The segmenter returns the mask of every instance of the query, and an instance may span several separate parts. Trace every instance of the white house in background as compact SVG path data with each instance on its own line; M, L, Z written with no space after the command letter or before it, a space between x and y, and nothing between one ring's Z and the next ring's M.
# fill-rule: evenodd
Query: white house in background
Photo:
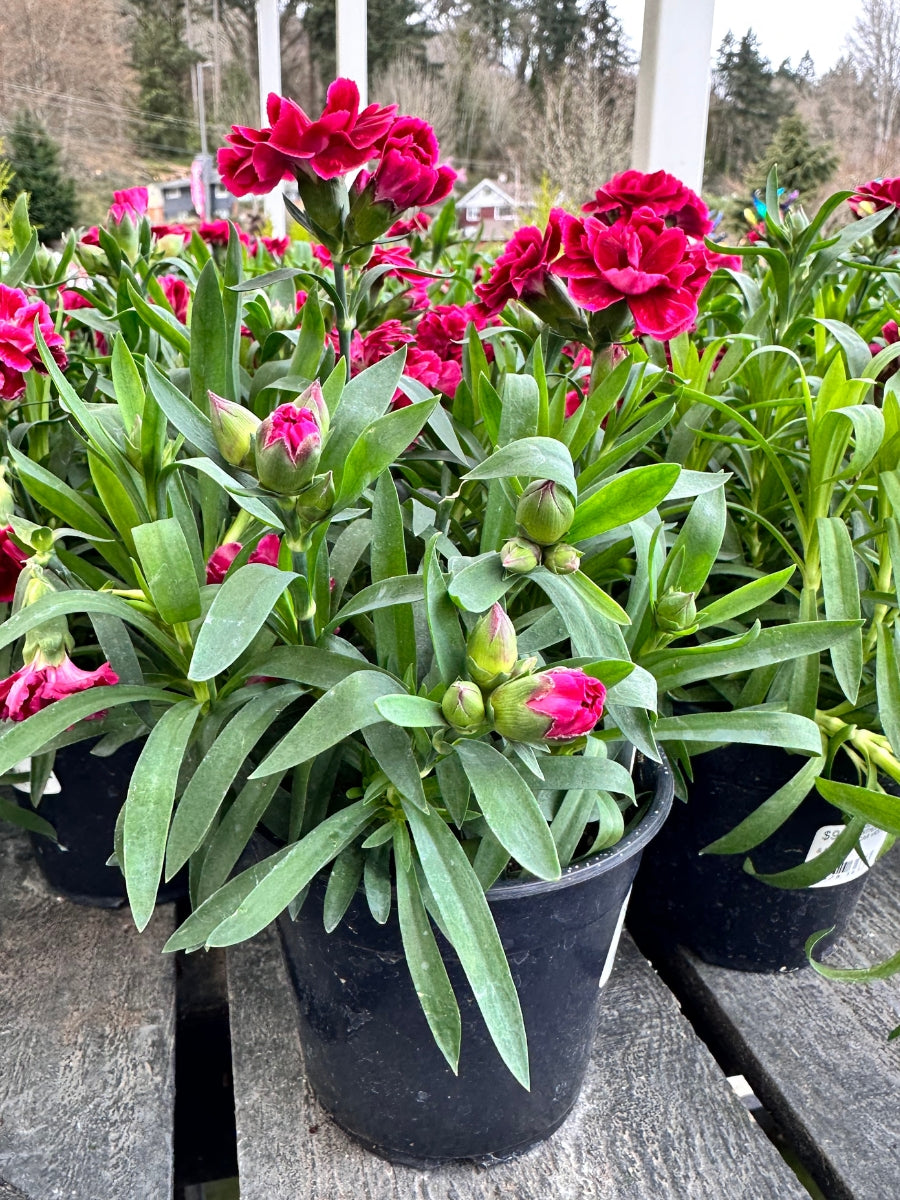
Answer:
M517 210L520 206L517 201L496 182L488 178L484 178L455 203L459 227L464 230L474 230L483 224L482 239L487 240L506 240L515 226Z

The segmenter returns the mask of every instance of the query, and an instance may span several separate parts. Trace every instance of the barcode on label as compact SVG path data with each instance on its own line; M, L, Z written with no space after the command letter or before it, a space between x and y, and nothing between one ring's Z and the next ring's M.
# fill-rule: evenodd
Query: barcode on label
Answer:
M860 836L860 844L864 858L854 849L836 869L811 887L824 887L835 886L846 883L863 875L878 856L887 837L886 832L871 825L867 825ZM827 849L845 830L845 825L831 825L820 828L816 833L806 858L807 862L817 857Z

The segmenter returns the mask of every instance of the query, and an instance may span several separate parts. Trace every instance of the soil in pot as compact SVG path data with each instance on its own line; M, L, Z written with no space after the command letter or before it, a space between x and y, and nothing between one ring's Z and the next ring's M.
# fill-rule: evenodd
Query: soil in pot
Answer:
M144 738L130 742L108 757L91 756L90 751L98 739L90 739L61 748L56 754L54 772L61 786L58 794L44 794L38 812L57 830L58 844L38 834L30 835L35 858L45 878L53 890L75 903L104 908L120 908L126 901L125 881L118 867L105 865L113 852L116 819L126 797L131 774L144 744ZM187 873L182 873L160 889L159 902L166 902L187 895Z
M462 1012L462 1050L458 1077L453 1075L434 1043L410 981L394 912L384 927L374 922L360 893L340 926L329 936L322 927L323 880L316 881L296 921L283 916L278 927L296 996L307 1077L322 1105L344 1129L371 1150L395 1162L420 1166L463 1158L486 1163L507 1158L546 1138L561 1125L577 1098L588 1067L601 996L599 984L621 928L620 919L644 845L656 834L672 802L670 769L645 762L640 765L643 788L652 790L652 804L640 824L614 848L567 872L559 882L499 883L487 894L519 993L529 1045L532 1089L526 1092L507 1071L494 1047L455 955L443 941L444 958Z
M743 870L744 855L701 855L701 850L736 826L796 773L803 759L769 747L734 745L703 753L692 760L694 776L687 803L676 802L667 823L644 855L629 909L628 926L646 953L665 956L673 945L682 945L710 964L748 971L779 972L808 966L804 945L811 934L834 926L834 933L817 946L817 958L830 947L848 925L869 875L856 855L824 885L790 891L762 883ZM813 790L782 827L748 855L759 873L777 873L805 862L815 844L821 847L841 824L840 812Z

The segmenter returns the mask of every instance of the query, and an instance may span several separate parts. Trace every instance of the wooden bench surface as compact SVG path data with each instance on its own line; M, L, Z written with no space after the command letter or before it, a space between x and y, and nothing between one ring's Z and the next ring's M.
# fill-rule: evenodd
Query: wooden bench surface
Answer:
M809 969L778 975L737 972L707 965L683 950L667 961L675 990L691 1000L713 1044L726 1053L773 1116L830 1200L893 1200L900 1195L900 1041L887 1041L888 1033L900 1023L900 977L863 984L830 982ZM840 940L826 962L840 967L860 967L881 961L900 951L900 849L896 848L874 869L846 937Z
M228 951L229 989L241 1200L580 1200L601 1196L608 1200L788 1200L808 1195L733 1093L722 1073L682 1016L675 1000L625 935L612 977L606 988L592 1065L582 1097L565 1125L545 1143L515 1161L482 1169L462 1164L426 1171L394 1166L360 1148L324 1115L305 1084L295 1011L275 934L268 930L253 941Z
M173 1195L175 959L160 954L162 944L175 925L172 905L160 908L145 934L137 934L127 910L109 911L77 906L53 894L34 864L27 838L5 825L0 830L0 1196L36 1200L167 1200Z

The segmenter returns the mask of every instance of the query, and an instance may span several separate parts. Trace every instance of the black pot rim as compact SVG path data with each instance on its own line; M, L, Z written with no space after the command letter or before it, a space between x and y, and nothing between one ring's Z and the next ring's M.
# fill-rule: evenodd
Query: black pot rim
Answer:
M655 773L655 791L647 811L636 826L614 846L585 861L567 867L557 880L501 880L492 885L486 894L490 903L553 892L601 875L616 868L643 849L659 830L669 813L674 799L674 781L670 765L664 751L660 750L661 759L659 763L652 763Z

